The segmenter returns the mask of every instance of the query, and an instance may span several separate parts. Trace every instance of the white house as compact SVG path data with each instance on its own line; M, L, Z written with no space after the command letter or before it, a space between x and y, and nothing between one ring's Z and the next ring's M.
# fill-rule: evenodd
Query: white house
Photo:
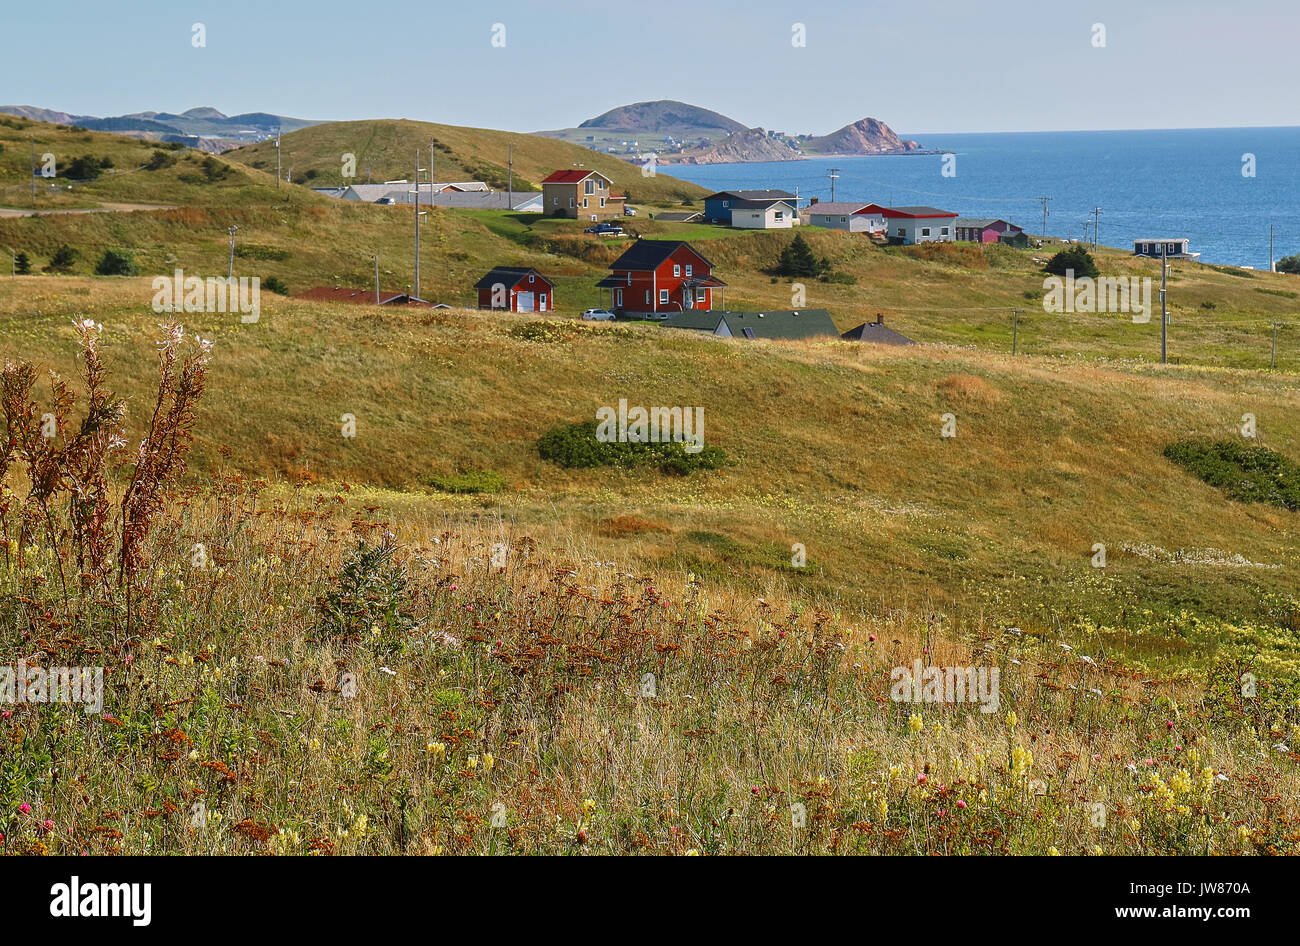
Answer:
M793 204L783 199L775 200L739 200L731 202L731 225L736 228L755 229L787 229L799 224L800 220Z
M927 206L882 207L872 204L868 209L880 212L887 222L887 234L890 240L908 244L927 242L950 242L956 239L954 222L959 214Z
M873 204L849 202L820 203L814 199L813 203L805 209L803 215L810 225L851 232L884 233L887 226L886 220L879 207Z

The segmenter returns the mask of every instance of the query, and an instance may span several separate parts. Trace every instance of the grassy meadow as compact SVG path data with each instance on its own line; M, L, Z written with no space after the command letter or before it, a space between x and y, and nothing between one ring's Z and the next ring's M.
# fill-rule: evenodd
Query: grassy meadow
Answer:
M1176 263L1170 282L1172 365L1159 365L1159 319L1044 314L1040 251L963 246L888 248L808 227L805 237L839 276L806 282L806 306L829 308L841 330L879 313L922 345L896 349L842 342L748 343L572 316L597 300L591 285L626 243L582 235L580 223L501 213L434 211L422 231L422 295L470 306L470 284L495 263L533 265L559 277L559 312L542 316L310 303L262 291L260 320L187 312L183 340L160 329L150 280L159 273L225 274L228 226L238 225L236 275L277 276L291 287L369 284L377 251L387 287L409 282L411 209L334 202L245 163L175 154L177 163L93 184L96 199L170 205L166 210L0 219L0 247L25 247L39 268L62 243L81 250L71 271L0 279L0 416L0 664L105 667L104 705L0 705L0 850L6 853L439 854L1284 854L1297 852L1300 511L1233 499L1164 456L1170 444L1197 439L1239 442L1245 415L1254 416L1254 444L1300 460L1300 341L1284 330L1270 371L1267 331L1295 305L1293 277ZM632 404L698 406L723 465L677 477L652 467L565 468L539 455L539 437L626 399ZM791 235L659 223L643 216L628 222L644 235L694 240L726 283L730 308L790 307L791 282L766 274ZM892 700L892 671L917 662L998 669L998 705ZM123 168L154 150L132 140L92 134L86 148ZM104 247L131 251L139 276L91 276ZM1102 249L1102 273L1158 276L1154 264ZM0 123L0 169L23 157L21 130ZM1019 309L1018 355L1011 356L1011 309Z

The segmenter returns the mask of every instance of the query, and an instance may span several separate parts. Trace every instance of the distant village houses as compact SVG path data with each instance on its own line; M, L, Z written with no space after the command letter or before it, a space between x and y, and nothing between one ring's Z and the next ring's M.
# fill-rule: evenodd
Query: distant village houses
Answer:
M1198 259L1201 253L1189 251L1190 240L1186 238L1165 238L1157 239L1146 238L1134 240L1134 248L1133 255L1154 258L1183 259Z
M733 212L737 206L742 205L744 210L753 210L753 202L765 203L785 201L794 209L796 202L796 195L783 190L739 190L718 192L705 198L704 219L711 224L734 225ZM797 217L797 207L794 211Z

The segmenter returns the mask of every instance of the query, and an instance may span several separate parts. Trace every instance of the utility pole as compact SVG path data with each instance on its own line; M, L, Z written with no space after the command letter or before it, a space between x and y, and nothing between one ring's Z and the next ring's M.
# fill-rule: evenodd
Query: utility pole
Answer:
M420 155L417 147L415 154L415 174L414 181L415 193L414 202L415 218L414 223L415 227L414 236L414 269L413 296L419 299L419 232L420 228L419 193L419 182L420 174L419 161Z
M1014 356L1017 352L1018 330L1018 310L1013 310L1013 346L1012 355Z
M828 168L828 176L830 180L830 202L835 203L835 182L838 178L841 169L837 168Z
M377 306L380 305L379 263L379 258L376 254L373 258L374 259L375 273L375 302Z
M1270 272L1276 272L1274 261L1274 249L1273 234L1274 228L1272 224L1269 225L1269 246Z
M1167 364L1167 328L1168 324L1166 279L1167 271L1167 244L1162 244L1162 281L1160 293L1162 310L1161 333L1161 364Z
M507 189L508 201L508 209L513 211L513 142L508 145L508 185Z
M1040 196L1036 198L1042 202L1042 237L1046 240L1046 220L1049 212L1048 208L1048 204L1053 198L1050 196Z
M34 137L29 135L29 139L31 146L31 195L34 208L36 204L36 163Z
M1093 235L1093 250L1096 251L1099 238L1099 217L1103 212L1100 207L1094 207L1093 216L1094 214Z
M233 275L233 263L235 244L235 235L238 229L236 225L231 225L228 230L230 237L230 248L228 268L227 283L231 282Z
M277 172L276 176L277 184L277 190L280 190L281 172L281 136L280 129L277 129L277 134L275 146L277 155Z

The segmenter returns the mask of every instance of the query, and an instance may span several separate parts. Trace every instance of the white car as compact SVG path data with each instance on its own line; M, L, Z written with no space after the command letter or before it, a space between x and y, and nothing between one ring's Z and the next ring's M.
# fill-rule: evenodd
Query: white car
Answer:
M584 320L594 320L598 321L609 320L615 320L616 316L613 312L601 309L588 309L583 312L581 318Z

